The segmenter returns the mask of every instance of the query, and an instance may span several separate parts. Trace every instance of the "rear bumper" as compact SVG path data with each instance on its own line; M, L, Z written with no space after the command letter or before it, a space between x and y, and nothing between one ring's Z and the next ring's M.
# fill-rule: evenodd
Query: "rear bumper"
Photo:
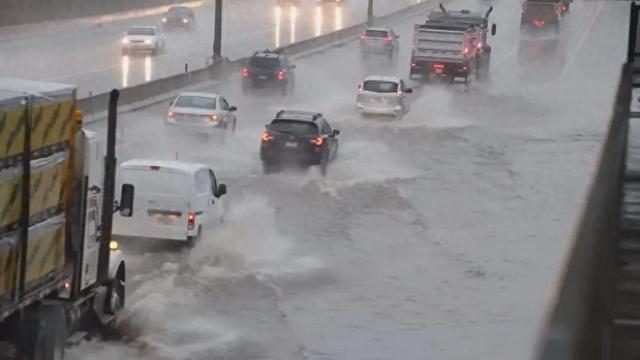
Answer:
M165 119L165 125L167 129L171 131L178 130L182 132L188 133L199 134L213 134L227 129L227 124L225 121L213 122L205 124L178 123L173 120Z
M357 104L357 109L360 113L369 114L380 114L395 115L399 114L403 112L403 107L400 105L376 106L366 105L359 102Z
M295 164L300 164L313 165L321 163L323 151L321 150L315 152L305 151L295 152L291 151L291 152L279 150L267 150L262 148L260 152L260 158L263 163L274 164L286 164L290 163Z
M259 88L283 87L287 85L287 80L269 79L261 79L247 78L243 79L244 84L252 87Z

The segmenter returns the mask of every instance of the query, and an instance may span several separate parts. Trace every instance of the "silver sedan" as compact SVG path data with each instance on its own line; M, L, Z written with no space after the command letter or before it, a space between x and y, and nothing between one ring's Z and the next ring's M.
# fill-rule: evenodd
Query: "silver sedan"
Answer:
M171 102L165 118L165 124L171 127L180 128L190 131L200 133L207 133L211 134L223 130L234 132L236 127L236 114L237 108L230 105L224 97L215 94L196 92L186 92L181 94Z
M386 76L369 76L358 86L357 101L357 108L360 113L365 114L377 114L392 115L397 117L401 117L409 111L409 103L405 95L413 93L413 89L406 87L403 80L396 77Z

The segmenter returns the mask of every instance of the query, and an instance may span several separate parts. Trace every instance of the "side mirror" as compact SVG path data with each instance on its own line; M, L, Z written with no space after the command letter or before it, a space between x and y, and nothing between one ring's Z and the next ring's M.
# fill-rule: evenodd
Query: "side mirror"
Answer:
M497 30L497 24L493 23L491 29L491 34L492 36L496 34Z
M411 94L413 93L413 89L411 88L407 88L406 90L405 88L405 93Z
M400 38L400 35L396 35L395 38L398 39Z
M219 184L218 187L216 194L216 197L219 198L227 193L227 189L226 184Z
M265 124L265 129L267 129L268 131L269 127L269 124L267 124L266 126Z
M134 193L135 193L134 186L130 184L123 184L121 190L121 198L119 204L119 212L122 217L131 217L133 213Z
M235 106L231 106L228 110L228 111L233 112L237 111L237 107Z
M340 134L340 131L336 129L334 129L332 133L333 136L336 136Z

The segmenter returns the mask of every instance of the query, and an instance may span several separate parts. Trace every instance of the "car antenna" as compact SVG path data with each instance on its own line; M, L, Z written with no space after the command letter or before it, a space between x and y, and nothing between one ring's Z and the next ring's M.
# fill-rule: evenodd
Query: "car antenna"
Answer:
M448 15L447 11L443 4L441 3L440 2L439 7L444 14L447 15Z
M485 19L489 19L488 18L490 14L493 10L493 6L490 6L486 13L485 14Z

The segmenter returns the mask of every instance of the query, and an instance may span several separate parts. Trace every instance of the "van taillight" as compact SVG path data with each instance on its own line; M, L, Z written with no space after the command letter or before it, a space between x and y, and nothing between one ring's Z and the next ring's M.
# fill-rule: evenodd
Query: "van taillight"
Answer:
M284 70L280 70L277 75L279 81L280 80L285 80L286 76L286 72L285 74Z
M189 212L187 216L187 220L188 230L193 230L195 226L196 214L193 212Z
M249 69L245 67L245 68L242 69L242 76L244 77L248 77L249 75Z

